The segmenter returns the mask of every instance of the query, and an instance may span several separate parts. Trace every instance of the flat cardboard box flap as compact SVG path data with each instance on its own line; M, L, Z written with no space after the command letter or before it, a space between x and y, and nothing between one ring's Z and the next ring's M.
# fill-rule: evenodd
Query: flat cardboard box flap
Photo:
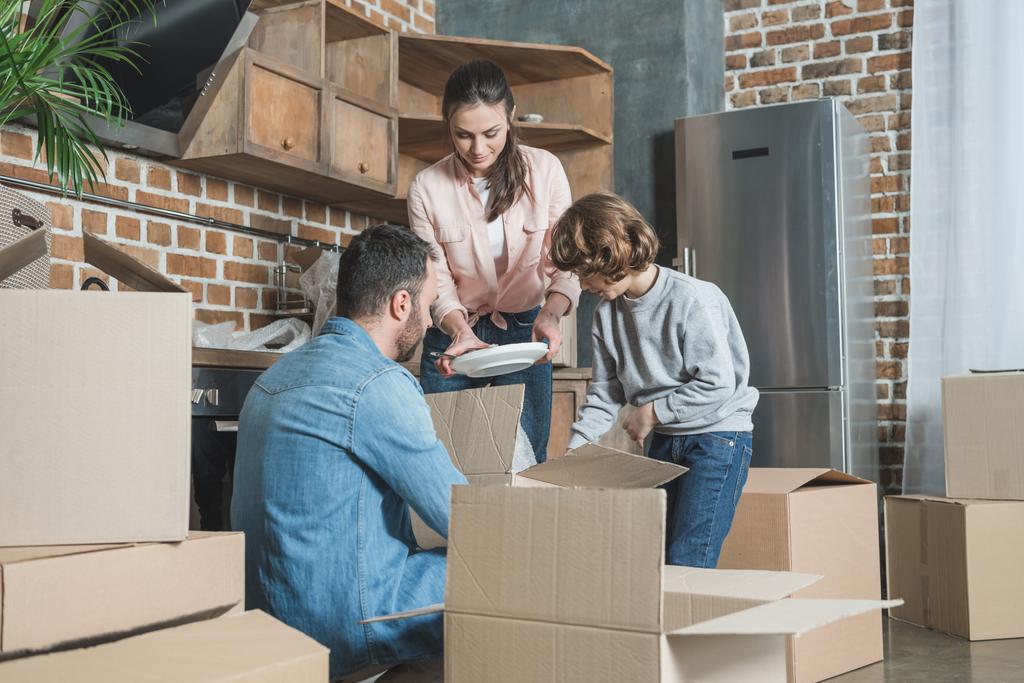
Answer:
M535 462L528 440L519 425L524 399L524 385L511 385L433 394L425 396L438 437L446 448L453 463L463 474L505 474L526 468Z
M521 485L520 479L528 479L566 488L655 488L685 473L686 467L624 452L615 449L594 444L589 444L569 452L562 458L552 459L519 473L514 484Z
M120 250L88 232L83 231L83 239L84 257L87 262L105 272L136 291L145 292L188 292L184 288L170 281L160 273L121 250Z
M787 599L766 603L740 612L736 612L716 619L700 622L672 632L669 636L710 635L800 635L840 620L876 610L893 608L902 604L903 600L849 600L827 599Z
M210 683L265 683L269 681L328 681L328 650L309 637L259 611L252 612L161 630L103 645L0 663L0 680L22 683L50 683L54 681L74 681L78 683L126 683L140 681L151 683L179 683L183 681Z
M46 256L47 252L46 245L46 230L36 230L29 233L0 249L0 282L37 259Z
M1024 500L1024 372L1006 372L944 377L942 381L942 404L946 493L949 497Z
M867 480L829 468L750 468L747 481L743 490L746 493L784 494L793 492L805 486L840 485L847 484L865 484L872 483Z
M187 540L179 543L17 547L0 549L0 655L101 642L138 630L188 620L194 620L242 610L244 601L244 536L240 533L191 532Z

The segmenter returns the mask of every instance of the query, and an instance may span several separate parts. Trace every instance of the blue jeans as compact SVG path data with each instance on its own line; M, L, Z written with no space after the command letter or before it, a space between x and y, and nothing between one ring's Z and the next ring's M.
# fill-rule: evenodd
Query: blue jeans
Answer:
M435 366L435 359L430 356L430 352L443 352L452 344L452 339L438 328L432 326L425 335L420 370L420 382L425 394L448 392L490 386L525 385L524 403L520 423L529 440L538 463L545 461L551 421L552 395L552 365L548 363L517 372L493 377L472 378L462 375L444 378ZM531 310L519 313L503 313L508 330L501 330L487 317L481 317L473 328L474 333L483 343L500 345L532 341L532 325L539 312L540 306Z
M664 486L668 494L666 564L708 568L716 568L722 545L729 531L742 490L747 478L752 451L752 434L748 432L710 432L680 436L654 434L648 455L652 458L685 466L689 471Z

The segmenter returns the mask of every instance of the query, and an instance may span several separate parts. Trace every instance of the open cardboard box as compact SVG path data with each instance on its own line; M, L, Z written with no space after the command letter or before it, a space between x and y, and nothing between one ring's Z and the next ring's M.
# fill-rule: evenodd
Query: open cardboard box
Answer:
M592 445L514 476L512 486L453 486L445 604L386 618L406 618L444 610L446 681L574 681L617 680L658 683L691 680L720 681L792 681L791 641L817 627L889 605L880 601L793 601L780 611L759 612L759 608L809 586L821 576L783 572L702 570L664 566L666 493L655 487L679 475L685 468ZM728 614L743 615L723 625L716 620Z
M820 574L823 580L798 592L795 597L878 600L881 593L877 499L875 483L834 470L822 468L751 468L729 533L722 547L719 568L798 571ZM882 615L877 611L820 628L794 642L792 652L795 681L819 681L879 661L883 658Z
M0 663L0 681L23 683L51 683L55 681L73 681L77 683L126 683L140 681L151 683L180 683L184 681L210 683L266 683L273 681L328 682L328 650L311 638L260 611L250 612L161 630L98 646L36 656Z
M58 648L91 645L145 630L242 611L244 607L244 536L240 533L193 532L182 543L164 543L0 548L0 659Z
M184 540L187 532L189 488L191 297L160 274L89 233L83 234L85 260L138 291L120 292L0 289L0 402L5 414L4 438L0 441L0 546ZM0 280L8 275L32 253L34 234L0 251Z

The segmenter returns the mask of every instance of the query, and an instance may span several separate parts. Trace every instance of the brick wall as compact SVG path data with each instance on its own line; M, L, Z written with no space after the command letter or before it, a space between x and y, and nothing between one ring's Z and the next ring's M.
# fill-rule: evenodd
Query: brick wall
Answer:
M59 288L78 288L90 275L110 279L83 263L81 234L84 230L103 236L192 291L196 318L204 322L236 321L237 329L255 329L279 318L273 314L277 299L271 268L283 257L277 241L209 228L200 223L179 222L59 196L29 193L49 207L54 226L52 247L51 286ZM206 216L248 226L286 228L291 235L343 245L374 219L316 203L213 177L199 175L120 150L109 149L105 181L91 193ZM348 6L361 7L376 23L401 31L434 32L434 3L430 0L347 0ZM0 174L46 183L45 163L33 164L36 137L33 128L9 126L0 131Z
M914 0L725 0L725 78L726 108L733 109L832 96L844 102L870 134L875 294L876 366L882 486L889 492L900 490L905 439L909 282L911 50Z

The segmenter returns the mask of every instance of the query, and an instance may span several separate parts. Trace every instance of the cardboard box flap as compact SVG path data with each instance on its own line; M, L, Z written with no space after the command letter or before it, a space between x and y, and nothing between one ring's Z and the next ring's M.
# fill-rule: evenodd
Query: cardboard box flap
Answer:
M136 291L145 292L176 292L187 293L185 289L167 279L164 275L144 264L125 252L120 250L88 232L83 231L84 258L88 262Z
M908 494L906 495L899 495L885 496L886 500L897 500L917 501L961 506L964 507L980 505L1011 505L1016 504L1020 501L993 499L984 499L954 498L939 496L916 494Z
M718 618L694 624L672 632L669 636L710 635L799 635L840 620L876 610L893 608L903 604L903 600L836 600L814 599L786 599L768 603Z
M129 547L134 544L123 543L119 544L101 544L52 546L22 546L0 547L0 567L17 563L52 557L103 551L116 548Z
M445 608L444 603L436 603L420 608L371 618L359 621L358 624L365 624L400 620L444 612Z
M46 230L35 230L3 247L0 251L0 282L37 259L47 255L46 236Z
M31 657L0 663L0 680L24 683L42 683L67 680L82 683L143 680L153 683L188 681L218 682L287 680L292 681L328 681L328 650L311 638L261 612L253 611L244 614L209 620L157 631L103 645Z
M793 492L805 486L811 486L872 483L867 480L832 469L826 468L750 468L747 481L744 488L744 493L765 494L784 494Z
M589 444L571 451L562 458L553 459L530 468L518 474L517 478L527 478L567 488L655 488L687 472L685 467L623 452L618 450L594 444Z
M706 569L666 565L664 569L664 582L663 587L667 600L669 594L696 594L778 601L824 578L820 575L790 572L782 572L755 570Z
M511 385L433 394L425 396L438 437L444 445L456 468L464 474L502 474L526 467L535 460L528 442L519 425L524 399L524 385Z

